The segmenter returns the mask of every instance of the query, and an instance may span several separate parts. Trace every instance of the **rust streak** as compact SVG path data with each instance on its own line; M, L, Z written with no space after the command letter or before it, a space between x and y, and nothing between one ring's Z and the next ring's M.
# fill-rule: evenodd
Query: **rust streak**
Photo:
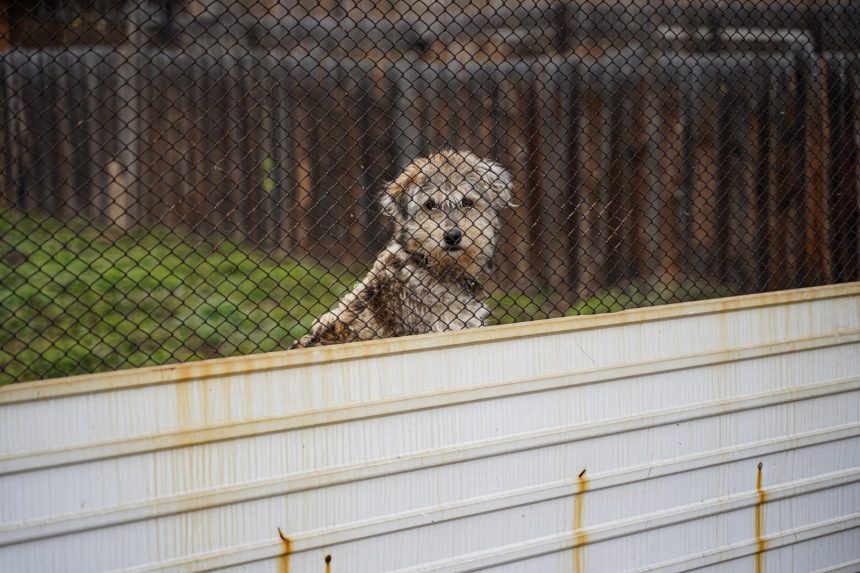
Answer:
M326 555L325 558L325 573L331 573L331 563L332 559L331 555Z
M289 557L292 552L292 543L290 539L284 535L280 528L278 528L278 533L284 545L284 553L278 560L278 566L277 573L289 573L290 568L289 565Z
M767 550L766 541L763 535L763 507L767 500L767 494L762 485L762 472L763 464L759 463L757 467L757 474L756 489L758 493L758 500L755 507L755 524L754 524L757 547L755 555L755 573L764 573L763 554Z
M586 470L584 468L577 478L577 490L573 498L574 506L574 543L573 547L574 569L575 573L584 573L584 547L588 542L587 534L583 529L583 515L584 495L588 490L588 480L585 476Z

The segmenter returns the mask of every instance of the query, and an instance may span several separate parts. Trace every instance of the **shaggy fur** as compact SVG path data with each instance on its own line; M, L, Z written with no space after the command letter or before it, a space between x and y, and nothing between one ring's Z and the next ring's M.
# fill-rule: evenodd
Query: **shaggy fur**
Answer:
M482 326L489 312L484 303L483 283L492 269L498 231L501 223L499 212L512 198L512 175L500 165L470 153L447 150L413 162L381 193L380 202L394 223L394 238L376 258L367 276L340 300L336 308L320 317L309 333L290 347L298 348Z

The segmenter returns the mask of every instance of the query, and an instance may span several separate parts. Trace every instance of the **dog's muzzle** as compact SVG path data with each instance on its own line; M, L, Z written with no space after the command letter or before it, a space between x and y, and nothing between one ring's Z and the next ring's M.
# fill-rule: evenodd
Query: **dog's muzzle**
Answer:
M462 231L458 228L453 228L444 232L444 236L445 248L448 250L459 250L459 244L462 238Z

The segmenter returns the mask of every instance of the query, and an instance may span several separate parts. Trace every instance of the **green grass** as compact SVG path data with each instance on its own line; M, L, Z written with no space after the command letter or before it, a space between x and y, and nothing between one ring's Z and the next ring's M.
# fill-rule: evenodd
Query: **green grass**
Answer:
M646 285L648 284L632 284L624 289L616 287L602 291L589 298L576 301L565 311L564 316L590 315L672 303L686 302L727 296L734 294L728 288L711 286L705 283L686 282L681 283ZM492 295L490 301L491 315L488 322L495 324L505 324L549 317L548 308L555 306L547 293L538 291L534 293L516 292L497 292Z
M23 217L8 209L0 212L0 384L21 381L283 349L307 331L314 319L332 306L366 269L326 268L275 256L226 240L179 234L164 228L136 229L126 233L76 220L63 223L51 218ZM591 314L728 295L728 290L681 284L608 290L572 304L566 315ZM516 322L546 317L550 301L546 293L497 292L490 295L491 324Z
M323 269L288 259L276 261L263 253L226 240L215 242L176 234L161 228L139 230L114 236L108 230L78 221L63 224L48 218L20 217L9 211L0 214L0 383L60 376L282 349L307 330L315 317L329 308L357 278L344 268Z

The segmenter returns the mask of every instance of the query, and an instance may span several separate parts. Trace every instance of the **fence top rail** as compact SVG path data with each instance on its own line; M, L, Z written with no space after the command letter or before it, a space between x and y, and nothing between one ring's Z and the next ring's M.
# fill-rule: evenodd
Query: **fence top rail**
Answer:
M397 69L406 65L436 71L447 69L470 71L483 69L495 70L526 65L558 66L574 64L584 67L609 67L621 57L625 61L613 65L619 67L632 67L655 55L666 66L689 66L691 62L706 63L713 65L738 65L752 61L791 60L804 54L809 58L857 58L857 51L831 50L813 53L809 48L809 41L803 36L784 38L787 46L781 50L766 52L730 49L706 52L674 49L653 50L640 42L631 42L621 48L609 48L600 56L582 55L576 53L523 55L509 57L502 61L449 60L427 59L416 53L405 53L379 60L362 57L334 57L324 48L299 49L292 52L248 49L240 46L214 51L194 46L184 49L165 47L143 47L135 52L154 60L165 58L176 66L188 67L202 58L210 60L225 59L232 62L267 62L290 71L315 68L358 67L369 69ZM81 46L72 45L61 47L12 47L0 52L0 58L16 63L22 60L66 57L78 60L85 57L102 59L119 55L125 59L127 55L118 48L111 46ZM314 61L305 62L311 55Z
M574 74L585 83L610 84L625 81L637 81L648 75L664 82L687 83L723 77L755 81L765 77L762 72L790 73L800 63L822 59L830 65L856 65L860 60L855 53L828 52L816 54L804 49L770 53L742 52L691 53L680 51L662 51L645 73L640 68L648 52L637 45L596 58L584 57L573 54L562 56L539 56L516 58L502 62L427 62L414 55L406 55L390 60L375 62L368 60L330 57L321 53L310 59L307 53L279 58L265 52L228 51L218 55L204 54L193 56L188 53L150 50L143 51L159 74L174 75L201 73L215 66L226 68L240 66L244 70L261 64L273 80L292 82L310 89L319 86L325 81L349 78L353 81L367 80L380 73L389 75L394 82L410 70L419 73L427 81L445 78L484 83L494 78L533 81L538 73L564 77ZM13 49L0 53L0 68L5 64L10 75L21 74L19 70L28 65L49 63L51 59L64 58L83 62L90 68L112 60L118 64L125 60L123 55L112 49L98 50L73 48L63 50L34 48Z
M289 368L408 352L417 352L449 347L554 334L578 330L597 329L627 324L695 316L860 295L860 282L839 284L633 309L612 313L567 317L447 332L269 353L207 360L21 383L0 387L0 404L7 404L110 391L189 380L197 380L219 376Z

